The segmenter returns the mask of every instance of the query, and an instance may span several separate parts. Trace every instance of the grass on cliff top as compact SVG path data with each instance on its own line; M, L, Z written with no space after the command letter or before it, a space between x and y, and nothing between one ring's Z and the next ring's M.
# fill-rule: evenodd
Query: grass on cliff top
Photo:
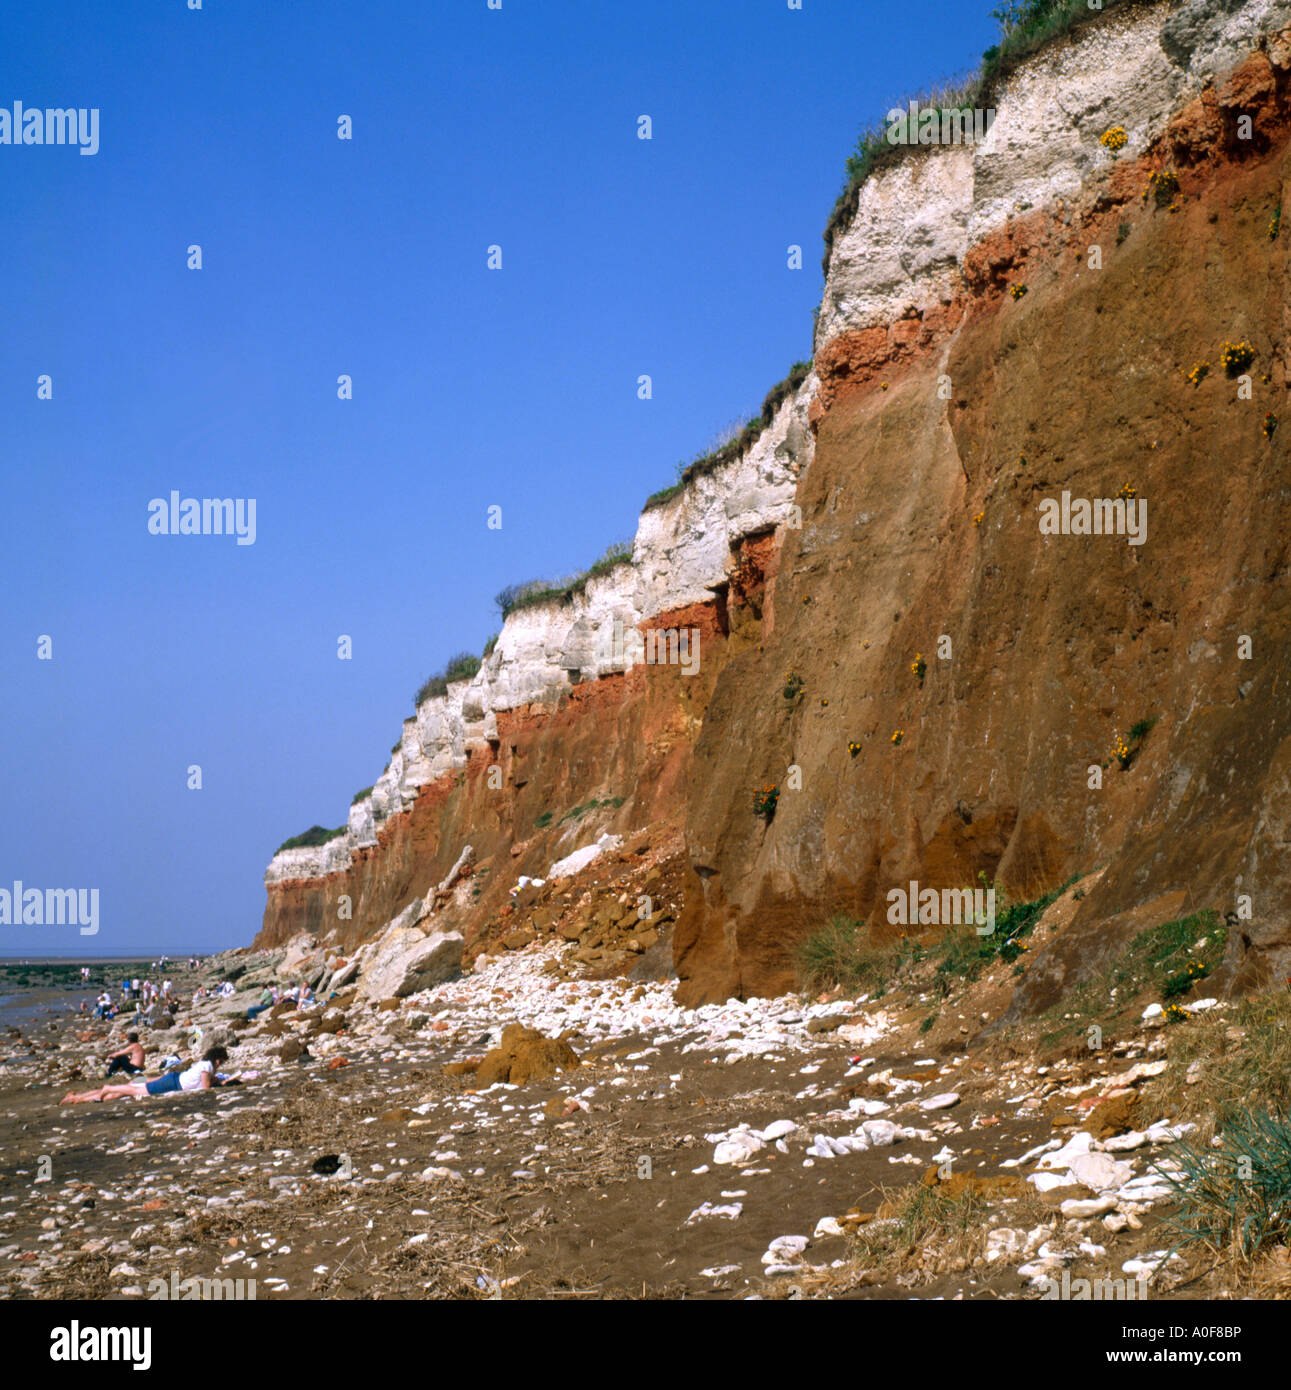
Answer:
M610 572L618 566L630 562L632 554L632 542L621 541L613 544L586 570L567 577L555 579L536 579L518 584L508 585L495 596L495 602L503 620L519 609L546 603L570 601L575 594L582 593L590 580Z
M290 849L320 846L344 834L348 827L344 826L329 830L315 824L308 830L283 842L274 853L277 854Z
M787 375L768 392L758 413L737 429L730 430L713 446L689 462L680 463L677 467L677 476L674 483L650 495L644 504L643 510L650 510L663 505L679 494L694 480L736 460L753 445L773 420L781 405L799 389L810 373L812 365L811 361L799 361L794 363Z
M1103 10L1090 10L1086 0L1007 0L990 15L1000 24L1000 42L985 51L980 68L962 83L934 90L914 98L923 106L949 110L988 108L998 87L1023 61L1049 43L1084 24L1096 22L1106 11L1139 3L1144 0L1104 0ZM823 272L827 275L833 244L848 228L856 212L858 190L871 174L927 147L891 144L886 137L886 126L881 123L863 130L846 165L847 178L824 230Z
M469 652L461 652L450 659L442 671L429 677L418 690L414 698L414 703L417 708L429 698L446 695L449 683L470 679L478 672L482 664L481 658Z

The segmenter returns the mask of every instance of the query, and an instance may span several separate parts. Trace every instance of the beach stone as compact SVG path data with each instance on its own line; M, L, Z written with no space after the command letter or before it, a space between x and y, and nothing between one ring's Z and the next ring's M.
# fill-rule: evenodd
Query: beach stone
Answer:
M1113 1159L1106 1154L1098 1152L1090 1152L1072 1157L1069 1167L1075 1180L1094 1191L1101 1193L1109 1189L1121 1188L1133 1175L1134 1169L1130 1163Z
M898 1126L893 1121L878 1119L870 1119L863 1122L860 1128L871 1145L878 1148L895 1144L899 1136Z
M764 1265L773 1266L793 1265L799 1261L809 1242L808 1237L797 1235L781 1236L772 1241L760 1259Z
M725 1140L717 1144L714 1151L713 1162L717 1164L743 1164L749 1162L765 1146L765 1142L759 1134L749 1131L738 1131Z

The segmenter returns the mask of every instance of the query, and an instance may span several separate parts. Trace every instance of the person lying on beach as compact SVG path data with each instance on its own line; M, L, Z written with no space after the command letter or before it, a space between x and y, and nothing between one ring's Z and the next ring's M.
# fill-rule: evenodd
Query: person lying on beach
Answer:
M126 1047L109 1057L107 1076L110 1077L120 1071L131 1075L144 1071L145 1050L140 1043L136 1031L128 1034Z
M171 1071L151 1081L105 1085L95 1090L80 1093L69 1092L59 1104L71 1104L128 1098L140 1099L176 1091L194 1091L212 1088L215 1067L227 1059L227 1050L216 1045L208 1050L200 1062L184 1071Z

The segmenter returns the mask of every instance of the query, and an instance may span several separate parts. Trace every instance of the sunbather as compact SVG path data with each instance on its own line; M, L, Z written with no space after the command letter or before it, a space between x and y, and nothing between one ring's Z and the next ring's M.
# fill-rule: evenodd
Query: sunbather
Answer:
M184 1071L173 1070L151 1081L106 1085L95 1090L79 1093L69 1092L59 1104L70 1104L126 1098L139 1099L175 1091L191 1091L209 1089L214 1083L213 1078L216 1066L227 1059L228 1053L223 1047L215 1046L208 1050L200 1062Z
M107 1076L110 1077L120 1071L132 1074L144 1071L145 1050L140 1043L136 1032L128 1033L127 1046L109 1057Z

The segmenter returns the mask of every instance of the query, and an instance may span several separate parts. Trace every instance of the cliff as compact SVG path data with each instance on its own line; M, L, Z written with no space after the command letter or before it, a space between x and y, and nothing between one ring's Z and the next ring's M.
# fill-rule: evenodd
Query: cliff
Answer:
M1013 1012L1039 1008L1121 945L1131 924L1207 906L1239 914L1220 983L1231 990L1291 973L1291 879L1280 851L1291 821L1286 576L1291 499L1285 483L1288 302L1284 234L1291 86L1291 2L1121 4L1020 62L990 96L997 118L982 144L914 150L869 176L832 239L811 372L749 449L643 513L628 562L565 599L512 612L479 675L420 705L370 798L352 808L347 833L321 847L280 852L269 867L262 946L304 929L348 947L369 937L442 876L469 842L489 868L464 923L470 937L497 923L517 874L536 875L599 832L685 825L685 903L673 943L683 1002L774 992L790 985L792 945L832 911L870 916L894 884L964 885L982 873L1022 896L1106 866L1057 945L1037 952L1014 994ZM1128 490L1146 507L1147 537L1044 533L1039 504L1062 497L1111 500ZM698 628L700 669L641 661L644 632ZM770 784L780 792L772 817L753 814L753 791ZM1247 345L1253 360L1229 376L1224 344ZM1114 743L1146 725L1123 760Z

